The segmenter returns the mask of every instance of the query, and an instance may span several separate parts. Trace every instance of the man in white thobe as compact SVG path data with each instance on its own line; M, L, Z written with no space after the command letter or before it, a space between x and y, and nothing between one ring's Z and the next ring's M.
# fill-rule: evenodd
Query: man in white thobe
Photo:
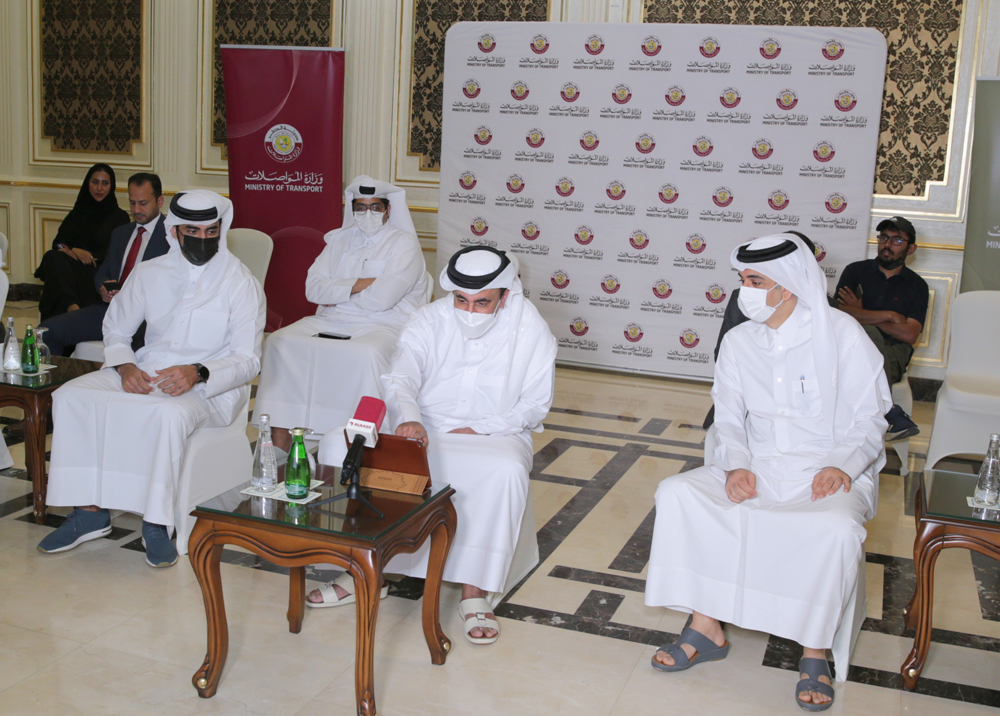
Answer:
M269 335L264 348L263 366L253 415L269 414L274 444L287 452L291 440L288 429L301 426L322 434L349 421L362 395L381 396L379 378L387 369L401 329L411 314L428 301L431 283L406 202L405 191L393 185L360 175L346 189L343 227L325 235L327 245L307 273L306 299L319 305L315 316L306 317ZM321 334L338 335L342 338L324 338Z
M441 286L452 293L416 312L402 333L388 373L382 377L390 427L396 434L426 441L432 480L455 487L454 502L458 517L457 530L445 565L443 579L464 585L460 609L467 637L474 643L493 643L500 632L491 607L539 562L532 507L528 502L529 476L533 459L531 431L539 432L553 399L556 340L537 310L524 296L515 263L503 252L486 247L471 247L455 253L440 278ZM429 549L427 545L416 553L396 557L385 567L386 572L425 578ZM343 430L334 430L321 440L320 462L340 465L346 451ZM310 594L310 602L344 600L350 581L332 586Z
M792 639L805 647L795 701L806 710L823 710L831 705L833 693L825 654L840 624L856 584L866 536L864 523L876 514L878 471L884 464L885 413L892 403L882 367L882 358L857 322L827 304L825 277L799 237L783 234L757 239L734 250L731 262L741 275L740 308L751 320L727 332L719 354L712 393L716 409L714 450L706 456L706 466L661 481L656 493L656 517L644 602L693 613L691 626L653 657L653 666L664 671L684 670L697 663L725 658L729 648L719 621Z
M249 403L249 383L259 371L265 311L263 288L226 246L226 234L233 220L232 202L214 192L199 190L176 194L165 222L170 251L165 255L139 264L109 305L104 321L105 363L102 370L76 378L53 393L54 429L47 504L76 507L63 524L37 546L44 553L61 552L111 532L109 508L143 514L142 533L149 565L162 568L176 563L178 554L169 533L175 522L175 495L188 439L196 428L228 426ZM147 325L144 347L132 353L132 337L143 320Z

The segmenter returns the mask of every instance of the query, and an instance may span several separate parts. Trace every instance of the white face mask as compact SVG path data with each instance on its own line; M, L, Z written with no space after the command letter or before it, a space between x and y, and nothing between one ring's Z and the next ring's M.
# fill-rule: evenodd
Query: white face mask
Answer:
M370 237L382 229L385 214L376 214L370 211L354 212L353 213L356 224L363 234Z
M767 321L784 301L783 297L777 305L772 307L767 305L767 298L770 290L781 287L777 284L769 289L744 286L740 288L738 295L738 305L741 311L751 320L762 323Z
M455 311L458 328L465 338L470 339L481 338L495 323L500 306L498 301L496 309L491 313L475 313L455 307Z

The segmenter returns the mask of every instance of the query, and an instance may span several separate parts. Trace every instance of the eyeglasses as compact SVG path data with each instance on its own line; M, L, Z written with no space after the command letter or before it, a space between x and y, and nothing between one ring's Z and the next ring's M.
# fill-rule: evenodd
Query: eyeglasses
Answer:
M377 215L381 215L385 213L387 209L387 207L381 204L363 205L358 204L351 208L354 214L363 214L369 211Z
M904 237L890 237L884 234L880 234L876 236L878 244L890 243L893 247L898 247L908 242L908 238Z

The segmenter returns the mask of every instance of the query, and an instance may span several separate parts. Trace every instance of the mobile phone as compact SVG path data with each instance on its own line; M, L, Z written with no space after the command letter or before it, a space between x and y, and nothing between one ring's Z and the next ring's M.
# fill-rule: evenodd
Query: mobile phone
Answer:
M106 291L111 292L120 290L120 283L116 280L109 280L102 283Z
M325 332L321 332L313 336L315 337L338 340L349 340L352 336L335 333Z
M855 293L856 297L861 298L863 297L863 289L861 284L858 284L855 289Z

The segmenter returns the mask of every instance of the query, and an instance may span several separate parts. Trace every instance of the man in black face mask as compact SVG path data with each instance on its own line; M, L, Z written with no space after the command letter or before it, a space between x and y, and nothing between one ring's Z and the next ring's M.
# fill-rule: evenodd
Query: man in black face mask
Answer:
M905 259L916 251L914 226L903 216L882 220L877 226L878 256L874 258L849 264L844 270L838 283L837 294L840 309L850 314L860 322L884 358L884 370L890 386L902 379L925 321L929 298L929 287L920 276L905 265ZM886 439L890 442L907 438L919 433L917 426L899 406L895 405L885 416L889 423Z

